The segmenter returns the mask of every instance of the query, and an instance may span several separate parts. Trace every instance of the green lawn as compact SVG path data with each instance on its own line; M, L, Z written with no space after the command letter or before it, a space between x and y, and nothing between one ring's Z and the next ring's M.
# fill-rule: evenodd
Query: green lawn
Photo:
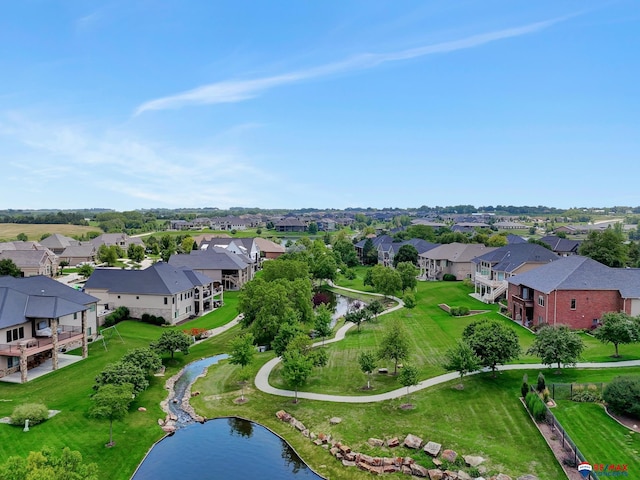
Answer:
M103 446L109 439L109 422L90 419L85 415L91 404L90 397L95 378L107 363L118 361L129 349L147 346L159 337L164 327L159 327L132 321L124 321L116 326L125 343L115 337L109 339L106 351L101 341L90 343L89 348L89 358L24 384L14 384L0 383L0 417L9 416L16 405L23 403L42 402L50 409L61 410L59 414L44 423L32 427L28 433L23 432L21 427L0 424L0 459L5 459L12 455L26 456L29 451L38 450L45 446L60 449L65 446L81 452L86 462L98 463L101 478L118 479L128 479L153 443L164 435L157 423L157 418L165 418L159 404L167 395L164 383L186 363L202 357L228 351L223 341L234 337L231 332L193 346L190 355L177 354L172 362L168 357L163 359L167 368L165 377L153 377L149 388L135 399L125 420L114 424L114 439L117 445L109 450ZM235 317L237 296L235 292L225 294L225 306L206 316L174 328L185 329L196 325L202 328L212 328L225 323ZM142 405L148 410L142 413L136 409Z
M592 403L579 403L568 400L557 401L558 406L552 410L565 430L574 441L582 453L591 464L628 464L629 478L640 478L640 435L624 427L609 417L601 405Z

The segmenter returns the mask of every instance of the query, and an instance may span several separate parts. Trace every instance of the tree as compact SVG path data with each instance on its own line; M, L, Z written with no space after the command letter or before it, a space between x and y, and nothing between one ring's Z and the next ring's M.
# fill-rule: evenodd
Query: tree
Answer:
M331 325L332 319L332 315L330 310L328 306L324 303L315 308L314 329L316 334L322 337L324 343L326 337L332 334L333 330Z
M402 288L402 281L399 273L395 270L389 267L385 267L380 265L375 265L372 270L372 281L376 290L386 296L389 296Z
M494 234L489 237L486 244L489 247L502 247L508 245L508 241L505 235L503 234Z
M133 261L140 263L145 257L145 248L141 245L135 244L133 243L128 246L127 252L127 257Z
M404 306L409 309L414 309L417 304L415 297L412 293L406 293L403 297Z
M339 261L343 263L348 267L353 267L358 265L358 260L356 251L352 243L348 239L343 237L338 237L334 242L332 246L332 250L337 257L339 257Z
M0 276L7 276L20 277L22 274L21 270L16 265L11 259L0 259Z
M478 358L469 344L460 340L445 353L445 360L443 367L448 371L455 371L459 373L460 377L460 386L463 388L462 378L467 374L475 371L480 368L480 359Z
M619 344L626 344L640 342L640 322L638 318L634 318L623 312L606 312L601 316L602 325L594 330L593 335L599 340L604 343L612 343L615 348L615 353L614 357L620 357L618 348Z
M356 309L358 310L348 311L344 317L345 322L350 322L356 324L358 332L360 331L360 326L362 322L369 319L369 312L365 309Z
M514 329L499 322L485 319L471 323L465 327L462 336L463 340L469 344L475 355L479 358L482 365L491 368L494 377L496 376L496 366L518 358L521 351L517 335Z
M325 254L319 258L314 261L313 272L313 277L319 280L328 280L332 281L336 279L338 267L336 261L335 256L329 254Z
M393 259L393 264L396 268L398 264L402 262L409 262L414 265L417 265L418 261L418 252L415 246L409 244L405 244L400 247L398 251L395 255Z
M316 222L310 222L307 228L307 230L309 234L313 235L317 234L318 230L318 226Z
M370 380L371 375L376 367L376 356L372 352L362 351L358 357L358 361L361 371L367 375L367 390L371 389Z
M615 377L603 390L603 398L607 404L616 414L627 415L640 420L640 376L632 375Z
M403 292L408 289L414 289L417 284L417 277L418 272L414 264L410 262L401 262L396 265L396 270L399 274L401 279L401 287Z
M312 359L302 353L296 349L287 349L282 357L283 369L283 375L288 384L294 388L295 392L295 398L294 403L298 403L298 389L305 384L312 371L313 367Z
M408 358L410 351L410 340L406 329L402 323L398 320L394 318L388 325L378 350L378 359L386 359L394 361L394 375L397 375L397 367L399 362Z
M244 368L252 363L255 354L254 339L253 335L250 333L246 333L234 338L231 342L231 354L229 362L234 365L238 365L241 367L242 387L241 400L244 401L244 387L245 383L244 378Z
M85 263L78 268L78 272L83 278L87 278L90 277L94 270L94 267L89 264Z
M322 367L326 366L329 360L329 356L326 349L322 348L317 348L310 351L310 358L312 359L312 363L314 367Z
M38 451L31 451L26 458L15 456L9 457L0 467L0 479L9 480L99 480L98 466L94 463L84 464L81 452L73 451L67 447L63 447L61 454L56 454L53 449L45 447Z
M128 384L132 386L132 393L137 395L145 390L149 385L149 381L147 378L147 374L141 367L130 362L119 361L114 363L107 364L96 378L96 384L93 388L96 390L105 385L117 385Z
M24 242L28 241L28 236L24 233L20 233L17 235L17 239L18 241L22 241Z
M299 335L304 334L304 332L299 322L295 321L289 321L281 324L277 334L272 341L271 346L277 356L282 356L293 339Z
M565 325L547 326L541 328L537 333L533 343L526 353L539 357L544 364L551 366L556 362L559 373L561 368L561 363L571 366L576 364L580 357L585 346L578 334Z
M182 239L180 246L182 252L187 254L191 252L193 249L195 242L195 241L192 236L187 236Z
M138 366L147 374L158 371L162 366L162 361L158 354L148 347L140 347L128 351L121 359L121 362L128 362Z
M119 258L118 252L115 245L107 246L106 244L102 244L99 248L97 253L97 257L100 262L105 263L110 266L114 266Z
M377 264L378 260L378 253L375 247L371 238L367 238L363 246L362 253L362 263L365 265L373 265Z
M158 340L150 345L152 350L153 350L160 354L167 352L169 352L173 360L175 351L180 351L185 355L189 354L189 349L192 341L191 337L180 331L176 330L166 330L161 335Z
M624 243L625 239L621 229L611 228L610 227L603 231L592 230L581 244L578 250L579 254L590 258L610 267L620 268L625 266L627 262L627 248Z
M292 281L301 278L309 278L309 268L307 263L299 260L284 260L279 258L279 259L273 261L265 262L263 266L262 275L263 279L268 282L280 279L284 279Z
M409 387L418 385L419 381L419 373L417 367L409 365L405 365L402 370L399 376L399 380L401 384L407 388L407 396L409 393Z
M101 386L92 398L93 404L89 411L90 417L109 420L110 424L109 441L105 446L110 447L115 445L113 438L113 420L122 420L126 415L132 399L133 386L127 383L119 385L108 384Z

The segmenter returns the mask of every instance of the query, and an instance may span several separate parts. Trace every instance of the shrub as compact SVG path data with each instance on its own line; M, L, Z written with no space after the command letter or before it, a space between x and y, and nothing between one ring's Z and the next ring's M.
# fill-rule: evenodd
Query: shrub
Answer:
M119 307L113 312L106 317L103 326L106 327L110 327L116 324L125 319L129 318L129 308L122 306Z
M528 382L528 375L524 373L521 388L521 394L522 398L526 398L526 395L530 392L530 388Z
M415 307L417 303L414 295L410 293L408 293L403 296L403 299L405 307L411 309Z
M450 314L453 316L464 316L468 314L469 312L469 308L467 307L462 306L458 306L456 307L451 307L450 310Z
M525 398L525 402L529 411L533 417L537 420L544 420L546 416L546 406L543 401L537 393L533 392L529 392Z
M349 280L353 280L356 279L357 275L355 271L352 269L346 269L344 273L345 278Z
M571 400L577 402L602 402L602 397L599 392L590 390L585 390L583 389L578 391L574 391L571 397Z
M15 425L24 425L26 420L29 419L30 425L35 425L49 419L49 409L43 404L33 403L17 405L10 417L11 423Z
M539 372L537 379L537 388L536 386L537 391L541 393L545 390L546 386L545 378L542 372Z
M453 274L448 274L448 273L443 275L443 281L456 281L457 279L455 275Z
M611 409L618 414L628 415L635 418L640 419L640 376L620 376L614 378L605 388L603 392L603 398Z

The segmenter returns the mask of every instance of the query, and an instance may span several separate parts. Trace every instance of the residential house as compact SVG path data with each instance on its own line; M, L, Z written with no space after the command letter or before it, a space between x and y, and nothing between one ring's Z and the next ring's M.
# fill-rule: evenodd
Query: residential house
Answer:
M260 237L254 238L254 240L260 250L261 256L265 259L275 259L286 252L285 247L270 240Z
M144 242L138 237L131 237L124 233L105 233L91 240L97 251L102 244L108 246L116 245L126 252L129 246L132 244L140 245L145 247Z
M424 253L440 245L438 244L434 244L421 239L411 239L406 241L396 242L382 242L377 246L378 256L378 263L387 267L393 267L394 263L394 258L402 246L407 245L411 245L416 248L418 254Z
M40 240L39 244L51 250L54 254L60 255L67 247L79 245L80 243L78 240L56 233Z
M475 271L475 265L472 260L476 257L492 251L496 249L495 247L487 247L482 244L474 244L452 243L438 246L424 253L420 254L418 262L420 270L419 279L424 280L442 280L445 274L450 274L455 276L457 280L472 279Z
M435 231L436 230L440 228L448 228L447 224L440 222L434 221L430 219L426 218L418 218L411 221L411 225L419 225L432 227Z
M176 267L185 267L203 274L213 279L215 286L222 285L225 290L238 290L247 282L253 278L253 271L250 260L245 256L238 255L224 248L212 246L204 250L194 250L187 254L175 254L170 257L169 264Z
M47 361L51 362L52 370L58 369L60 350L70 347L82 346L82 358L87 358L88 352L87 340L98 333L97 306L98 299L54 280L46 276L34 276L26 278L17 278L4 276L0 278L0 343L0 378L19 371L22 384L28 380L28 371Z
M234 216L227 216L225 217L221 217L215 218L211 220L212 224L212 229L217 230L229 231L234 230L246 230L248 222L241 218Z
M554 325L565 324L575 329L591 329L599 324L602 314L609 312L624 312L633 316L640 316L640 269L611 268L587 257L572 254L524 273L518 274L508 279L508 310L512 319L527 326Z
M260 249L254 238L211 238L210 240L201 242L200 246L200 250L207 250L210 246L223 248L242 257L251 264L254 273L258 270L261 264L261 258L262 258Z
M281 232L305 232L308 226L303 222L295 218L284 218L276 222L274 226L276 231Z
M510 245L522 243L527 243L527 240L526 240L522 237L518 235L512 234L507 234L506 236L508 245Z
M578 250L582 242L578 240L576 240L549 235L539 239L550 247L552 251L561 256L565 256L574 255L578 254Z
M85 263L92 263L96 261L97 250L95 246L88 242L83 242L82 244L69 246L59 255L60 262L64 261L68 262L68 264L73 266Z
M145 314L161 317L171 324L176 324L194 316L200 315L221 304L223 300L223 289L214 285L214 280L200 273L163 262L159 262L143 270L107 269L97 268L86 281L84 291L97 298L100 310L109 312L119 307L128 307L131 318L140 318Z
M22 277L28 277L42 275L50 277L54 276L57 271L59 263L58 256L47 249L44 248L35 250L3 250L0 254L0 260L7 259L11 260L21 271Z
M557 254L546 248L537 244L529 243L519 243L502 247L476 257L471 261L475 264L474 283L474 296L487 303L493 303L506 294L508 287L508 280L511 276L528 271L556 260L560 258Z
M528 226L519 222L509 221L498 221L493 224L493 226L499 230L515 230L513 229L525 230L529 228Z
M486 228L490 228L489 224L481 222L458 222L451 227L451 232L470 233L474 233L477 229Z
M364 263L364 247L366 243L369 238L371 240L374 248L377 251L379 245L383 243L391 243L393 240L391 236L385 235L378 236L368 237L361 240L354 245L358 258L361 263Z

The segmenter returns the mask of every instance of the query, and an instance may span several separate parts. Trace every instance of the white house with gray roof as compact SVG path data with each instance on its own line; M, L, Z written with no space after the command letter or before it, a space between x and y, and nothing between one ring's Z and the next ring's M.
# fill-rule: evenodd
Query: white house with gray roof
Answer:
M495 250L495 247L487 247L482 244L473 244L451 243L438 246L423 253L419 254L418 261L420 271L419 280L442 280L445 274L455 275L456 280L472 279L475 271L475 265L472 260L476 257Z
M103 269L96 268L85 284L84 291L98 298L101 310L110 311L122 306L128 308L132 318L140 318L145 314L161 317L170 324L177 324L191 317L202 314L223 303L223 289L214 287L214 280L198 272L161 262L142 270Z
M28 371L50 360L53 370L57 370L60 350L69 347L82 346L82 358L87 358L88 353L87 338L95 336L98 330L97 307L98 299L45 276L36 276L25 278L17 278L4 276L0 278L0 379L20 371L20 381L24 383L28 380Z
M225 290L238 290L247 282L253 278L253 270L250 262L246 257L233 253L225 248L213 246L209 246L206 250L196 250L192 251L188 254L173 254L169 259L169 264L178 267L185 267L201 273L213 279L215 285L222 285Z

